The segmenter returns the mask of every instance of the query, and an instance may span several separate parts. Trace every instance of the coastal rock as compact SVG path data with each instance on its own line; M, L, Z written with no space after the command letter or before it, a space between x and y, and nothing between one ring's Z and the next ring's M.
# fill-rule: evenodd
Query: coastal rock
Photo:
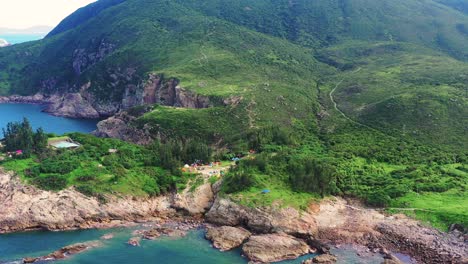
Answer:
M155 217L173 214L174 210L170 208L170 201L168 197L141 198L119 198L110 196L106 197L107 202L103 204L96 198L86 196L72 189L68 189L57 192L42 191L32 186L24 185L13 175L0 170L0 213L0 233L39 229L52 230L81 229L119 226L132 221L146 219L151 219Z
M100 237L101 240L109 240L114 238L114 234L110 233L111 234L106 234Z
M238 247L241 245L250 237L251 233L243 228L232 227L228 226L223 226L221 227L212 227L208 228L206 235L207 239L213 242L213 246L218 249L225 251L233 249Z
M285 234L269 234L267 235L263 235L251 236L248 242L243 245L242 250L246 257L251 261L265 263L276 262L291 259L295 259L300 256L310 253L310 248L304 241Z
M50 113L54 115L67 117L74 118L99 118L100 114L96 110L90 103L88 100L84 99L80 93L69 93L59 100L55 101L47 106L44 110L45 112Z
M308 260L301 262L304 264L320 263L323 264L333 264L337 262L337 258L333 255L327 254L322 254L324 255L320 255Z
M378 252L381 248L385 248L394 252L400 252L411 256L419 262L428 264L449 263L462 263L462 259L468 257L468 248L463 240L455 234L442 232L433 228L421 225L418 221L409 218L403 215L393 215L387 216L374 209L363 206L357 201L351 200L346 200L336 197L331 199L325 199L318 204L318 209L313 206L309 211L317 221L319 233L314 237L324 242L331 242L341 244L352 244L365 246L373 251Z
M281 208L277 207L261 208L250 208L239 205L227 199L221 198L218 197L211 208L206 215L206 221L219 225L227 225L232 226L245 225L248 229L258 233L269 233L282 232L296 236L307 237L317 233L317 226L315 220L312 215L306 212L300 212L293 208Z
M213 203L214 198L214 194L210 183L206 182L198 187L194 190L191 190L190 186L185 189L182 193L177 193L173 195L173 199L172 206L178 210L183 210L188 213L192 215L198 215L203 214L210 208Z
M154 240L162 236L166 236L174 238L178 238L183 237L187 234L186 230L182 230L178 228L180 227L174 226L162 226L160 227L156 227L149 230L146 230L142 232L142 237L145 239L150 240Z
M161 234L158 229L154 228L153 229L147 230L142 232L142 237L145 239L150 240L154 240L160 237L161 235Z
M140 246L140 238L138 237L132 237L134 238L130 238L127 243L127 244L131 246L138 247Z
M62 248L49 254L45 256L33 258L29 257L23 258L23 263L32 263L46 261L52 261L61 260L67 258L71 256L85 251L99 246L102 245L97 241L89 241L91 242L73 244Z

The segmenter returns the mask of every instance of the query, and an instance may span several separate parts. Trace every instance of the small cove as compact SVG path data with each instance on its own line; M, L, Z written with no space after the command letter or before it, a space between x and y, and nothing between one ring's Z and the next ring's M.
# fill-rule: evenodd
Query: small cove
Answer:
M89 133L96 129L96 125L99 120L93 119L75 119L53 116L49 114L42 112L43 105L31 104L21 104L5 103L0 105L0 128L5 128L9 122L13 122L22 121L23 117L27 117L34 129L41 127L48 133L54 133L60 135L65 133L74 132ZM4 133L0 133L2 137Z

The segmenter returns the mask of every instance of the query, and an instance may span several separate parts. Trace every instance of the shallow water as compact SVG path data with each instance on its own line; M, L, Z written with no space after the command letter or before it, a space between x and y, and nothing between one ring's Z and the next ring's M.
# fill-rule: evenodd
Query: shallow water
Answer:
M0 137L4 136L1 129L6 127L8 122L17 121L21 121L23 117L27 117L34 129L41 127L47 132L50 133L62 134L70 132L76 132L89 133L96 129L96 125L99 120L79 119L73 119L53 116L41 111L44 106L31 104L0 104Z
M240 255L240 250L235 250L227 252L221 252L212 248L209 242L204 239L204 230L192 230L186 237L177 239L164 238L153 241L141 240L141 247L131 247L125 243L131 237L133 229L123 228L118 229L102 230L92 230L61 232L32 232L0 235L0 262L12 263L25 257L30 256L34 257L46 255L64 246L76 243L97 240L104 234L113 233L115 238L106 241L102 240L102 246L76 255L68 259L56 262L54 263L81 264L110 263L117 264L132 263L132 264L155 263L162 263L183 264L187 263L196 264L210 264L208 263L227 264L244 264L248 261ZM282 262L283 263L299 263L310 255L297 260Z

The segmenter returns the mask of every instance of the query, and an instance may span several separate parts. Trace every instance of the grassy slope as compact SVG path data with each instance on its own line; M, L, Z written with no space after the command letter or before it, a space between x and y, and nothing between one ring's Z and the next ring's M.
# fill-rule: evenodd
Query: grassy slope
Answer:
M0 90L3 94L17 92L26 94L34 92L43 79L54 78L60 90L77 90L84 82L93 81L90 90L101 100L120 100L125 84L140 84L150 71L180 79L181 86L218 99L230 96L242 96L241 104L233 107L194 110L160 107L140 118L136 125L149 124L154 133L163 132L172 137L196 137L214 142L223 139L237 150L247 150L246 135L249 130L267 125L280 126L293 133L294 143L285 147L291 156L326 158L338 168L338 183L341 193L366 199L377 189L387 192L389 186L411 183L408 193L392 198L396 201L410 199L412 206L430 206L425 196L438 195L452 205L455 200L438 191L418 191L417 181L430 180L436 185L453 181L459 186L446 185L463 200L467 196L465 187L466 175L456 177L437 169L431 170L421 178L408 181L392 178L391 172L415 166L449 166L466 155L466 84L467 34L463 30L468 20L462 13L429 1L373 1L369 0L335 1L220 1L166 1L128 0L123 3L104 10L78 27L39 42L10 47L0 50L1 75ZM292 192L287 178L281 173L258 173L261 185L233 195L248 205L270 204L280 196L286 204L303 207L316 195ZM82 48L90 52L97 50L102 42L115 44L115 50L102 61L88 68L79 76L74 74L71 66L74 50ZM130 80L115 87L109 86L110 74L120 74L128 70L137 72ZM328 94L343 79L335 94L338 107L352 119L361 122L365 127L346 120L334 109ZM258 195L262 187L274 190L271 196ZM276 154L278 146L273 146L270 152ZM273 166L272 171L285 171L281 168ZM458 221L457 210L452 211Z
M467 124L463 122L468 114L468 99L466 83L468 83L468 65L433 51L401 43L378 43L371 45L359 43L360 44L338 46L322 51L321 55L339 65L345 65L352 69L334 76L328 86L335 87L338 82L342 81L333 95L339 109L355 120L394 136L408 138L415 138L434 145L455 147L461 150L467 150L468 144L465 136Z

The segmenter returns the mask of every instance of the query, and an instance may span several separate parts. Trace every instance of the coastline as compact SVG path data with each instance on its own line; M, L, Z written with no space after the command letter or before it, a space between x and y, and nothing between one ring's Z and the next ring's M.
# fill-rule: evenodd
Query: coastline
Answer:
M40 230L59 231L89 229L106 229L114 227L129 227L141 224L175 222L183 224L189 222L198 226L204 224L213 227L223 227L244 228L260 239L276 234L287 241L304 241L313 251L328 252L322 248L333 246L338 248L348 245L360 246L363 254L368 252L385 255L389 252L404 253L422 263L464 263L468 255L466 243L452 234L442 232L422 225L418 222L401 215L386 216L374 209L366 208L354 202L335 197L325 199L319 203L310 205L304 213L291 208L248 208L217 196L218 186L207 183L198 187L196 191L151 198L117 197L108 197L107 203L102 203L95 198L82 195L73 189L69 189L55 193L39 190L34 187L22 184L16 176L0 169L0 198L3 202L0 206L0 210L5 213L0 216L0 233L7 233ZM240 246L245 247L244 240Z

